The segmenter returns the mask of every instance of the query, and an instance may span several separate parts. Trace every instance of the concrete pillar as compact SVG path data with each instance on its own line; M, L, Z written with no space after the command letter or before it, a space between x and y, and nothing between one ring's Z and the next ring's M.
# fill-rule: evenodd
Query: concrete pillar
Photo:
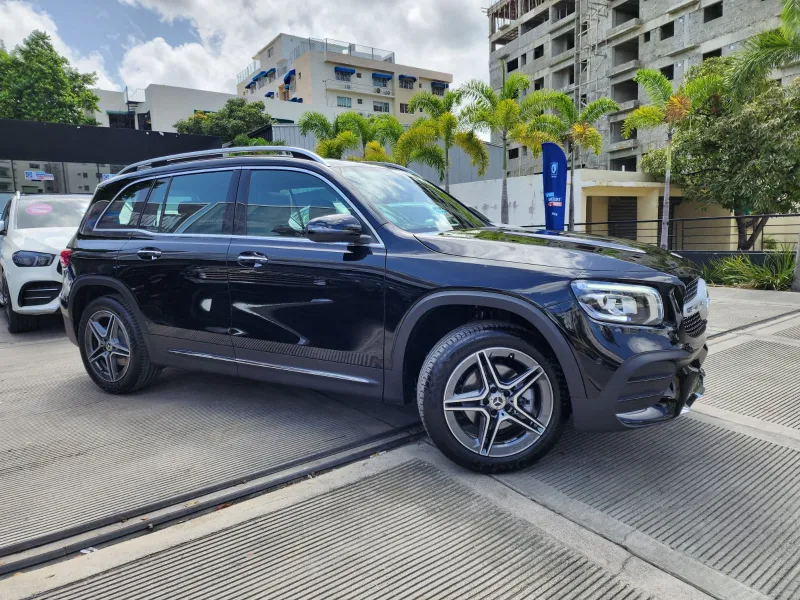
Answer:
M637 197L637 218L639 222L637 225L637 241L651 244L658 245L659 238L660 224L654 222L646 223L642 223L642 221L658 221L659 189L649 190L643 195Z

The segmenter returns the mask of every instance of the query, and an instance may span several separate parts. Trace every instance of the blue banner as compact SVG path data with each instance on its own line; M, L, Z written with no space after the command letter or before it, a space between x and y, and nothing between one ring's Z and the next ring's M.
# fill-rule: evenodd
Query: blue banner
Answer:
M567 182L567 160L563 151L556 143L542 143L543 151L543 184L545 207L545 221L547 230L563 231L565 223L566 190Z

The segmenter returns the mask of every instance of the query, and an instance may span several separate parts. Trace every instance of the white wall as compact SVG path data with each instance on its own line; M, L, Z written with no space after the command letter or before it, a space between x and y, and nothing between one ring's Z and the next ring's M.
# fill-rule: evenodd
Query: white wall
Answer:
M545 221L545 211L542 178L541 174L536 175L508 178L509 214L509 225L515 226L532 225L543 225ZM493 180L479 181L451 185L451 194L465 204L476 209L485 215L493 222L501 223L501 204L502 178ZM578 219L581 214L580 188L576 187L576 203L575 214ZM580 186L579 170L576 174L576 180ZM567 198L569 198L569 183L568 181Z
M127 107L125 104L124 92L99 89L92 89L93 93L98 96L99 100L98 104L99 110L93 115L100 125L100 126L109 127L109 117L107 111L127 111Z
M235 94L229 94L161 85L150 85L145 89L146 102L151 112L151 122L153 131L175 132L174 125L177 121L189 117L196 111L210 111L215 112L221 109L229 99L235 98ZM137 110L137 112L146 112L146 110Z

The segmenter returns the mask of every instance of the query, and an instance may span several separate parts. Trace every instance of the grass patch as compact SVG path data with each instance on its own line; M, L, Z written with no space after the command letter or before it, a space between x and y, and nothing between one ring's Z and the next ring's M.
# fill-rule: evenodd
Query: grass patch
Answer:
M768 253L762 266L754 263L749 255L739 254L714 260L703 266L703 276L706 281L718 285L751 289L784 291L790 289L793 279L795 267L795 250L791 247L784 247L779 250Z

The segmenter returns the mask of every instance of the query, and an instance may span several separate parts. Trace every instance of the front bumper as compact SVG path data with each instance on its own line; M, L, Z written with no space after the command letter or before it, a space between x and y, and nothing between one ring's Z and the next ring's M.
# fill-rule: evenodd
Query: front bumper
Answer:
M648 352L634 356L626 361L618 368L596 398L572 399L575 425L578 429L592 431L610 431L649 426L674 419L687 410L704 392L704 373L702 365L709 351L705 345L696 350L680 349Z

